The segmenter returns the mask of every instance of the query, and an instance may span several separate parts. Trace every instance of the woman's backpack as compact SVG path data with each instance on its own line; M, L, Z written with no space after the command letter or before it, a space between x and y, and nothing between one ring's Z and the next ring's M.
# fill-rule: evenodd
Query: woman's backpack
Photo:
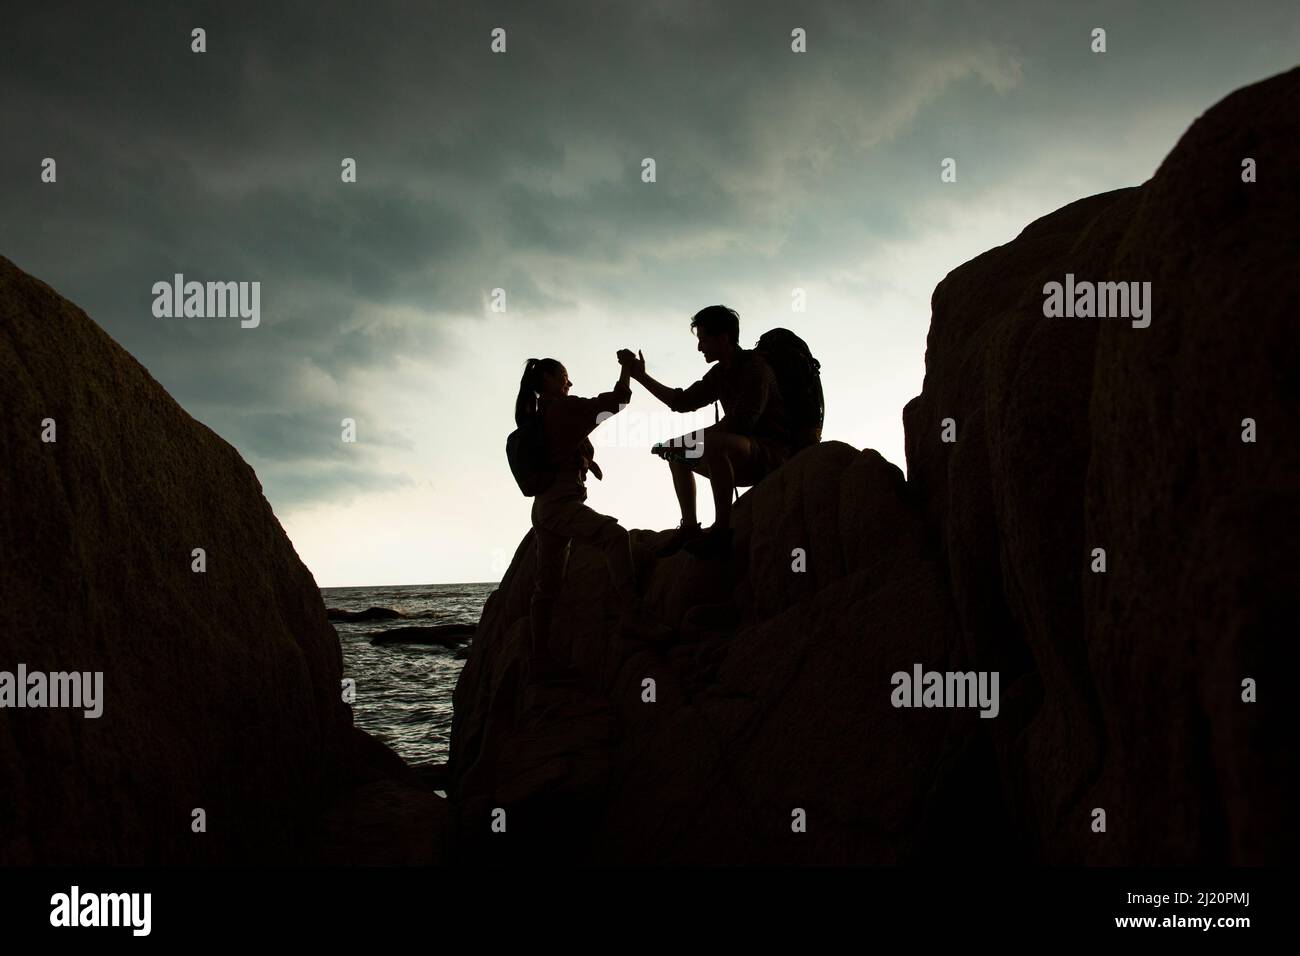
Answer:
M508 436L506 444L506 454L511 471L522 493L527 497L535 497L547 489L554 479L554 473L549 464L543 414L534 414Z
M772 369L789 419L792 442L792 452L820 442L824 416L824 398L820 377L820 362L814 358L805 342L791 331L783 328L776 328L762 334L753 350L762 354Z

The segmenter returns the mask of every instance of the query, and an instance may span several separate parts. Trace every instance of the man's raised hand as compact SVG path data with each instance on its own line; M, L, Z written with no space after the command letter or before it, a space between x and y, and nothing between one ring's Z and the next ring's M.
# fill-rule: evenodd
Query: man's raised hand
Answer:
M629 371L633 378L637 378L645 373L645 361L644 357L639 350L635 355L630 350L622 349L617 353L620 364Z

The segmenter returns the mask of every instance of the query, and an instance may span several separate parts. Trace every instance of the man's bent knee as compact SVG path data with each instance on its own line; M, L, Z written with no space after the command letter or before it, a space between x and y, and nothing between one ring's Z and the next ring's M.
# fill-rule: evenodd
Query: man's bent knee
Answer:
M669 460L670 471L675 479L697 475L708 478L708 469L707 460L702 448L698 448L694 453L683 458L675 458Z
M716 443L706 446L704 459L705 465L711 469L721 469L724 464L729 463L734 467L743 462L747 456L740 447L733 443Z

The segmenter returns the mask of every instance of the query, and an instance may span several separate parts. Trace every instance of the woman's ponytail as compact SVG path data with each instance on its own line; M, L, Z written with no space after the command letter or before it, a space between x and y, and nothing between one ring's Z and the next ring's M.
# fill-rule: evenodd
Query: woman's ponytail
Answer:
M538 399L544 375L553 373L563 367L557 360L549 358L544 359L530 358L525 365L515 406L515 418L516 426L522 426L525 421L538 413Z

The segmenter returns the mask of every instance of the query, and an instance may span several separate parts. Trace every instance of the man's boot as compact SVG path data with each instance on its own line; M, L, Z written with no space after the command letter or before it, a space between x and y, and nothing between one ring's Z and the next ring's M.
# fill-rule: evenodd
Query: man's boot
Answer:
M685 549L693 555L700 558L716 560L730 558L733 535L731 527L720 527L714 526L685 544Z
M674 531L666 543L655 552L655 557L659 559L666 558L676 553L688 542L699 536L703 532L698 521L690 524L681 523Z

